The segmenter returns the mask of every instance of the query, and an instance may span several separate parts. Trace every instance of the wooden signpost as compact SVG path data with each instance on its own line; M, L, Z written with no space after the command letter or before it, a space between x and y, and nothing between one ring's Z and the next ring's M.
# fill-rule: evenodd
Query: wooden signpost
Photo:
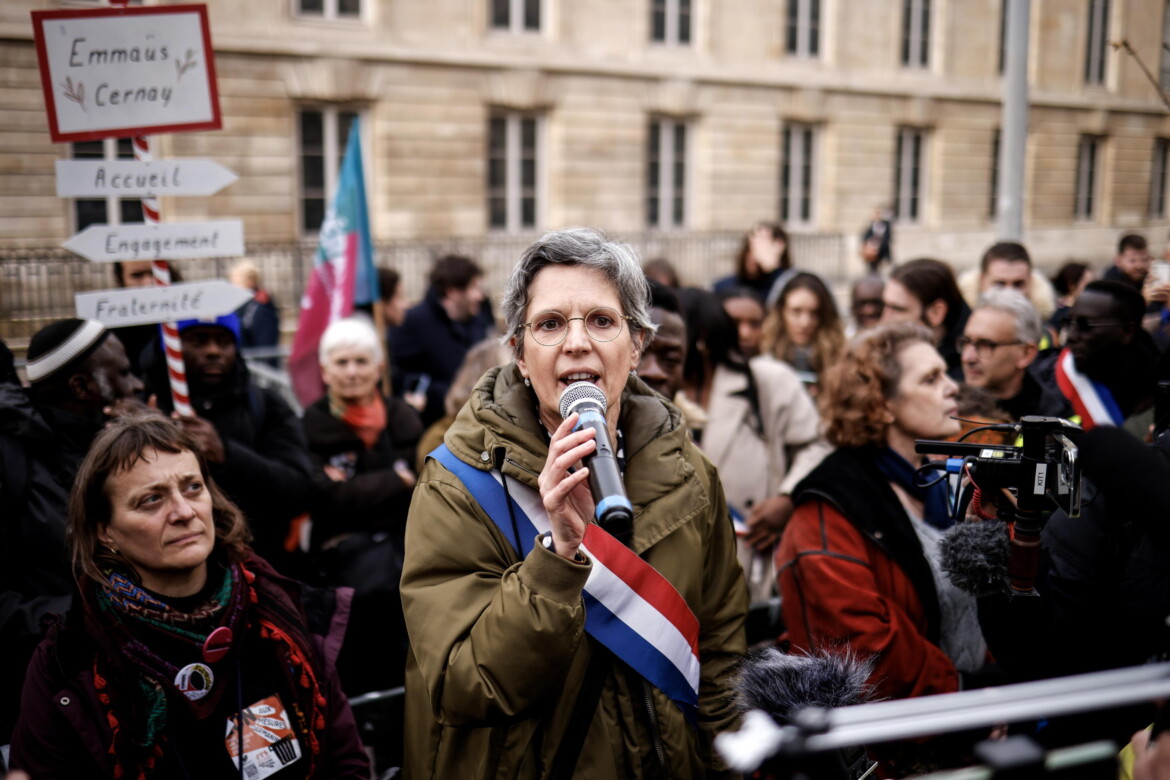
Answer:
M212 195L237 180L236 174L215 161L199 159L145 162L134 160L63 160L56 160L57 192L58 197L133 197L200 196Z
M170 286L169 259L229 256L244 253L243 229L240 220L160 225L157 196L211 194L235 180L235 174L210 161L153 161L148 134L220 129L222 122L206 5L128 8L127 0L112 0L113 8L31 11L37 55L52 141L63 142L132 137L136 161L58 161L58 194L63 197L143 197L144 225L92 225L63 244L93 262L150 259L157 287ZM91 316L113 325L163 321L163 340L175 411L192 415L176 319L184 307L192 307L194 290L149 293L114 291L77 295L78 316ZM227 297L208 288L197 294L206 315L227 313Z
M235 311L252 297L251 293L226 281L218 280L175 284L165 286L141 287L80 293L74 294L78 317L98 320L108 327L117 327L158 322L164 319L212 319Z

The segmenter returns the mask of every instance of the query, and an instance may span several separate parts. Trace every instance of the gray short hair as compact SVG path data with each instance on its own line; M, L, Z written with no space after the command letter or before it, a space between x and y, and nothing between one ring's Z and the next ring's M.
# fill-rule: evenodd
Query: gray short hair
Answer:
M381 343L373 326L366 318L359 316L336 320L327 327L319 342L319 363L324 365L333 351L340 348L348 348L364 351L372 358L374 362L380 364L384 362Z
M515 338L514 355L523 357L523 324L529 301L529 290L537 274L549 265L577 265L601 270L616 288L623 312L628 318L631 335L639 334L643 349L657 328L649 320L650 290L637 255L627 244L610 240L604 232L593 228L571 228L547 233L527 248L506 281L501 307L505 325L503 340Z
M982 294L975 310L988 309L1004 312L1013 318L1015 338L1028 344L1039 345L1044 332L1043 325L1034 306L1022 292L1008 288L991 288Z

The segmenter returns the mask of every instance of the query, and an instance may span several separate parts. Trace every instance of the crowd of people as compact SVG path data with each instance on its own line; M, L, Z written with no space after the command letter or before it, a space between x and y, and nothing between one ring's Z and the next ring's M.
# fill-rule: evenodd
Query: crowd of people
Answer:
M1108 268L1072 261L1048 279L1019 242L995 242L966 274L935 258L894 262L891 223L879 212L863 238L861 271L839 303L831 282L803 268L780 224L759 224L745 236L732 273L708 286L686 285L666 257L642 264L630 248L591 228L553 231L531 245L510 272L495 317L476 261L454 254L435 260L424 299L407 307L397 271L381 268L379 307L331 323L318 348L324 395L301 412L251 375L244 351L277 343L275 303L247 262L232 271L254 298L235 315L178 323L191 414L180 414L157 326L110 330L91 320L57 320L31 338L22 382L6 349L0 375L0 625L11 660L0 682L0 744L11 741L11 766L41 777L366 777L370 766L348 698L405 685L404 769L407 777L733 777L713 747L715 735L737 727L736 669L753 644L800 656L839 652L864 660L870 699L906 698L1140 663L1170 650L1166 532L1147 516L1170 464L1159 382L1170 381L1170 286L1141 235L1124 235ZM1011 424L1029 415L1068 419L1083 430L1084 522L1057 509L1044 527L1036 599L1013 599L997 577L968 588L951 571L947 549L954 529L1010 515L1011 495L993 494L959 517L949 480L924 481L918 440L1018 442ZM1049 747L1106 735L1124 742L1153 712L1132 707L1110 717L1018 726ZM872 753L887 777L971 760L955 742L926 742ZM614 459L632 513L602 514L611 501L591 467ZM748 637L749 606L780 596L781 633ZM1047 656L1082 632L1105 631L1122 650ZM569 386L595 387L597 413L561 405ZM117 266L119 285L150 282L148 263Z

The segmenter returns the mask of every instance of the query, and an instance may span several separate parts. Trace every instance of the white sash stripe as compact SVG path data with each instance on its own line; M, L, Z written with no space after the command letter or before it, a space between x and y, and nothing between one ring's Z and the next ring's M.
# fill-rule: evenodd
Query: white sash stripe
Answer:
M1076 390L1087 411L1095 424L1113 424L1112 416L1104 405L1091 381L1077 370L1071 351L1066 351L1062 359L1065 374Z
M673 623L646 601L622 579L594 556L590 555L594 565L585 586L589 594L659 650L674 665L690 684L697 689L700 675L700 664L688 641ZM509 486L512 497L541 534L546 533L551 526L538 492L513 479ZM500 473L494 469L490 472L497 482L503 482ZM582 548L588 554L587 548L582 544Z

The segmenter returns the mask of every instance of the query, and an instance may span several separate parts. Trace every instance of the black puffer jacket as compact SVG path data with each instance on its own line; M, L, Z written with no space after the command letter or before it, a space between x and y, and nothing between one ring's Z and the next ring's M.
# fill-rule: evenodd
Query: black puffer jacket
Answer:
M64 613L69 607L73 583L64 543L69 495L76 471L101 423L32 404L23 389L13 384L0 383L0 634L5 639L7 673L0 675L0 743L7 743L18 705L22 672L42 636L41 622L47 615Z
M1170 650L1170 636L1165 621L1170 612L1170 534L1165 527L1170 505L1165 486L1170 477L1170 436L1151 449L1122 429L1102 426L1086 434L1080 445L1085 471L1095 482L1084 481L1082 513L1076 519L1059 510L1050 517L1042 531L1042 554L1035 588L1038 597L983 596L979 601L980 621L991 652L1013 680L1047 678L1137 665ZM1099 738L1123 739L1149 720L1150 712L1138 708L1103 718L1100 713L1050 724L1044 737L1048 745L1067 744Z

